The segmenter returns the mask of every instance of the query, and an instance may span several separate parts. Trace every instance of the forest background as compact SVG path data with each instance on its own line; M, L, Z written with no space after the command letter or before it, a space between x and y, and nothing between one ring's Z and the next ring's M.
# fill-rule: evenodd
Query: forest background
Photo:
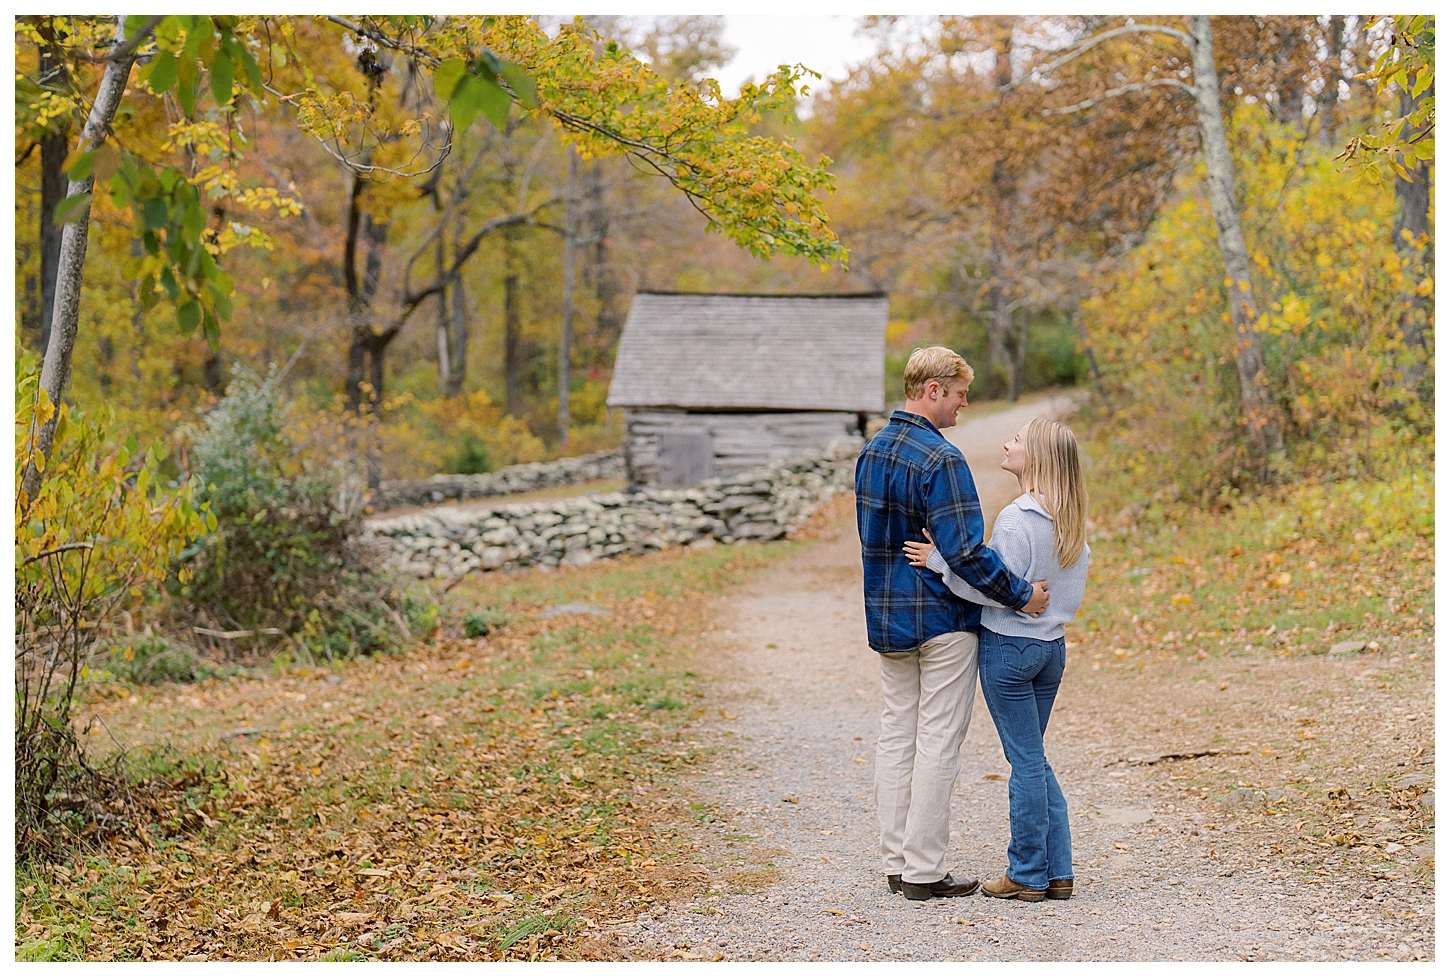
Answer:
M480 470L617 446L621 422L604 407L616 342L634 292L645 290L890 293L886 399L899 400L901 366L915 346L955 346L978 368L973 398L1008 398L1063 384L1083 390L1078 428L1092 457L1095 529L1177 531L1234 519L1265 546L1328 547L1345 559L1426 558L1433 535L1433 20L1329 15L1213 18L1209 46L1183 18L866 18L881 51L842 82L818 87L797 68L724 101L709 75L728 59L718 18L589 18L545 35L521 18L468 26L383 20L210 18L157 22L131 52L106 20L21 18L16 30L17 770L33 806L17 808L22 841L48 851L56 825L97 836L135 816L108 787L133 775L90 767L66 726L71 695L95 677L184 678L213 673L167 635L244 635L219 645L234 655L281 653L282 664L310 664L403 646L439 626L437 595L380 581L346 548L378 480ZM90 208L70 360L53 398L41 364L56 315L62 225ZM77 138L118 51L139 59L107 131L77 153ZM1266 552L1263 587L1289 587Z

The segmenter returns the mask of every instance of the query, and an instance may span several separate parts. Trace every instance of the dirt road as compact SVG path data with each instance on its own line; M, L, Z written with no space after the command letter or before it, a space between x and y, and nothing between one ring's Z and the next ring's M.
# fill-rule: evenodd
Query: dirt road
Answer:
M1088 690L1084 663L1072 661L1048 733L1048 750L1069 801L1078 892L1071 901L1032 904L972 897L913 904L889 894L879 869L873 794L873 761L881 704L877 659L865 644L858 543L851 520L840 519L838 536L811 547L729 601L719 615L718 697L717 762L684 788L697 818L702 860L715 892L619 927L618 937L636 956L742 960L1072 960L1403 959L1433 955L1433 933L1424 910L1398 913L1339 880L1315 881L1255 852L1228 852L1211 805L1183 804L1134 767L1104 764L1141 742L1133 727L1133 701L1105 702ZM978 691L954 803L950 868L955 874L991 878L1005 869L1008 765ZM998 508L1015 496L1015 480L996 477L1001 444L1035 412L1060 406L1040 402L972 420L951 434L974 468L989 524Z

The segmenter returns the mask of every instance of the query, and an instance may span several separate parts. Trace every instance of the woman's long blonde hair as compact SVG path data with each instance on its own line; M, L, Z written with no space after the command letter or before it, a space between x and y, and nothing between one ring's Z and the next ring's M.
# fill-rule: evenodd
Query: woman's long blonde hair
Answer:
M1079 445L1073 431L1058 422L1038 418L1028 422L1024 437L1026 459L1022 483L1053 518L1055 526L1054 554L1060 566L1065 569L1075 565L1081 557L1086 540L1087 495Z

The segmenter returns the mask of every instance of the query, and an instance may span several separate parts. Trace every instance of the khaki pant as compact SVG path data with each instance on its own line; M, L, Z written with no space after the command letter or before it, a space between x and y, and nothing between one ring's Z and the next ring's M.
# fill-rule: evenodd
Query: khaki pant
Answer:
M913 652L880 654L885 705L876 754L876 788L884 874L901 874L904 881L923 884L937 881L947 875L946 854L949 843L951 798L960 766L960 752L970 721L977 681L977 635L970 632L950 632L930 639Z

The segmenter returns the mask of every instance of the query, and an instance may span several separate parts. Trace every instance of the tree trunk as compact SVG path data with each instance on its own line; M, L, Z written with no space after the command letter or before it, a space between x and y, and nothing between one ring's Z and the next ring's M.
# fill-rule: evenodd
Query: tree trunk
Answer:
M569 438L571 417L570 410L572 328L577 210L576 193L578 181L579 160L576 151L568 149L568 186L566 200L563 298L558 381L558 409L559 447L562 454Z
M1197 15L1190 18L1193 39L1194 87L1212 209L1218 230L1218 240L1229 290L1228 299L1235 336L1235 358L1239 382L1241 422L1247 427L1261 481L1268 479L1271 455L1282 450L1282 433L1276 410L1271 401L1261 333L1257 327L1258 314L1250 277L1250 263L1237 206L1233 162L1225 133L1209 16Z
M1030 311L1025 308L1020 309L1022 317L1016 338L1016 348L1009 380L1009 389L1008 398L1010 402L1016 403L1024 391L1026 359L1030 321Z
M621 290L618 277L609 267L608 242L611 220L611 215L605 195L606 185L603 161L598 161L584 172L583 194L587 202L584 208L587 218L587 232L584 236L592 247L592 256L585 269L596 303L594 338L595 348L607 351L614 347L621 335L624 318L618 300Z
M1344 45L1345 17L1341 15L1331 15L1325 39L1327 47L1326 57L1322 71L1326 85L1316 96L1316 113L1319 117L1319 139L1324 146L1331 146L1337 144L1336 135L1339 118L1338 104L1339 94L1339 84L1342 77L1342 56Z
M82 283L87 247L90 208L86 205L63 230L57 268L53 315L40 378L40 385L58 409L70 377L72 356L78 329ZM125 14L117 17L117 27L108 62L78 142L78 151L90 151L103 140L120 103L134 62L136 46L128 46L125 34ZM48 460L54 443L55 431L59 410L37 430L35 446L39 454ZM22 487L28 499L34 499L39 491L43 474L30 463L23 476ZM81 181L68 182L67 197L91 193L94 183L93 173Z
M344 253L344 276L348 299L348 309L353 328L348 361L346 399L348 410L360 413L364 397L365 375L369 376L372 388L366 398L375 411L382 399L382 355L389 338L380 342L373 323L372 307L380 279L383 254L387 241L388 224L375 222L371 216L361 211L360 202L365 185L355 174L350 194L347 230ZM357 273L357 250L359 239L367 240L367 252L362 276Z
M1069 317L1077 332L1084 352L1088 360L1090 372L1097 390L1104 402L1108 402L1099 367L1089 336L1082 322L1080 314L1080 300L1073 304Z
M1008 290L1003 283L1004 270L1001 265L999 249L992 248L989 257L989 272L991 279L988 296L990 307L986 322L988 344L985 364L981 376L977 378L981 389L979 396L988 399L994 399L1004 394L1003 373L1009 369L1010 358L1005 339L1011 328L1011 314Z
M437 325L437 338L439 381L439 390L445 393L452 385L451 381L450 328L449 288L446 284L438 293ZM438 275L442 275L445 268L445 255L444 236L440 231L437 241L437 255Z
M504 240L505 275L504 280L504 343L505 377L505 405L507 414L518 417L522 409L520 383L522 340L520 333L519 288L519 261L514 231L510 228L505 231Z
M48 350L63 229L55 226L52 220L54 209L67 195L67 180L63 164L68 155L71 124L68 117L54 120L55 129L47 130L40 142L41 196L39 236L40 266L38 325L40 334L39 349ZM40 49L39 70L42 88L63 92L68 86L68 76L64 60L52 54L52 47L57 41L52 23L48 19L39 30L48 43Z
M454 279L451 293L452 297L453 329L450 349L452 364L446 396L455 397L460 394L466 378L467 328L466 293L461 275Z
M1395 174L1396 215L1393 230L1393 241L1397 251L1410 265L1410 277L1417 283L1424 276L1433 272L1433 239L1430 235L1429 218L1430 194L1430 170L1427 162L1419 161L1412 166L1402 158L1414 180L1408 181ZM1412 358L1403 371L1405 386L1423 397L1433 397L1432 391L1419 389L1428 375L1428 314L1429 304L1425 296L1412 291L1407 308L1401 313L1400 330ZM1434 96L1433 84L1415 100L1407 94L1401 97L1400 115L1408 115L1418 107L1422 99Z

